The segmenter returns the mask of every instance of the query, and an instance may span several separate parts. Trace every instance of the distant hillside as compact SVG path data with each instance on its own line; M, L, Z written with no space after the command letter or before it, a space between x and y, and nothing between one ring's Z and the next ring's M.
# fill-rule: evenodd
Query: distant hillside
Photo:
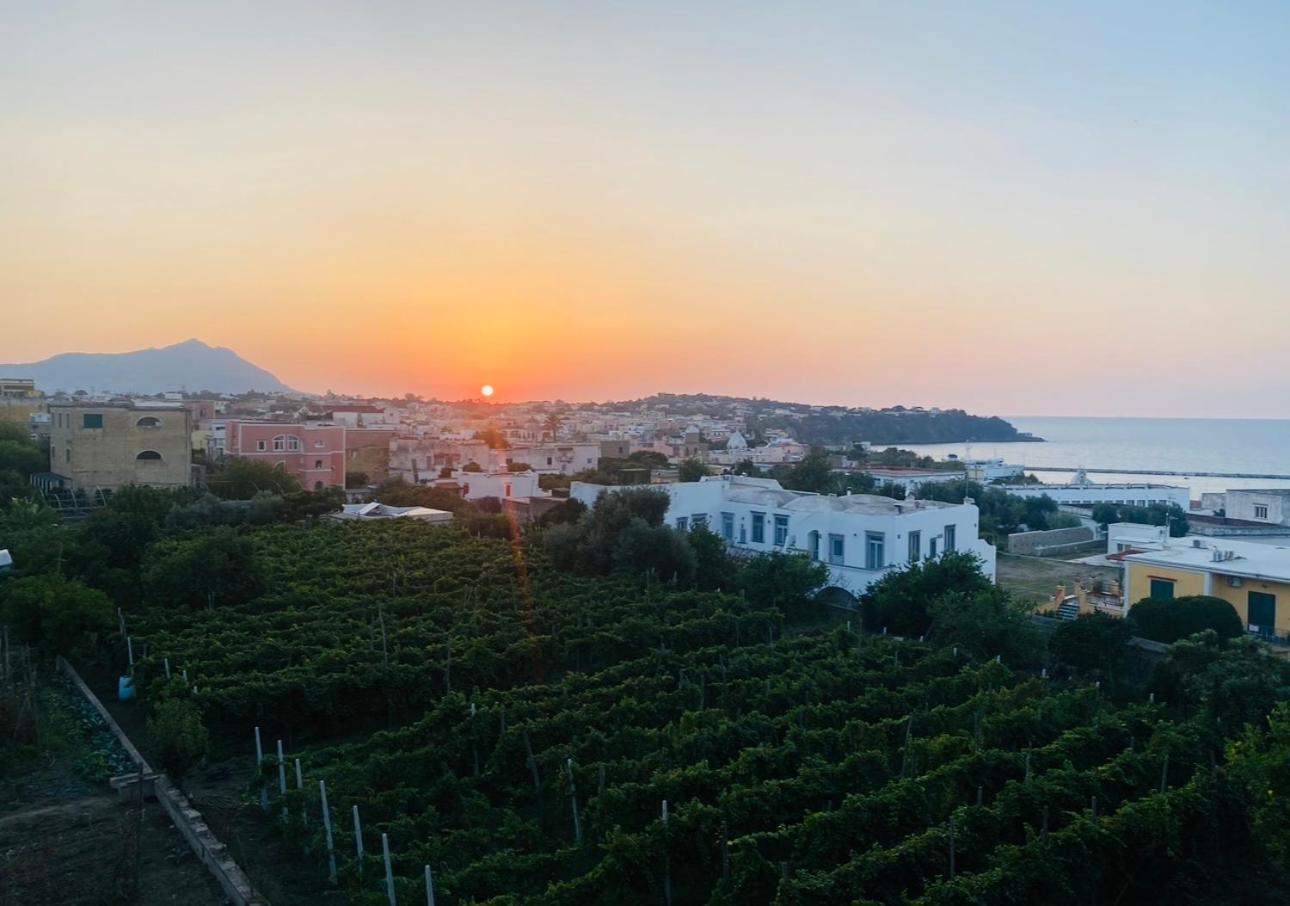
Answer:
M939 410L911 409L901 406L878 410L840 406L822 406L755 398L728 397L704 394L659 394L644 399L601 404L603 409L659 412L680 418L699 415L721 418L742 414L753 433L773 428L787 431L803 443L822 446L839 446L863 441L875 446L940 443L1037 441L1042 439L1019 431L1010 423L996 416L976 416L959 409Z
M172 390L209 391L224 393L241 393L249 391L292 392L290 388L269 372L243 359L230 349L210 346L195 338L175 345L123 353L64 353L34 363L0 364L0 377L33 378L38 388L46 392L88 390L128 393L155 393Z

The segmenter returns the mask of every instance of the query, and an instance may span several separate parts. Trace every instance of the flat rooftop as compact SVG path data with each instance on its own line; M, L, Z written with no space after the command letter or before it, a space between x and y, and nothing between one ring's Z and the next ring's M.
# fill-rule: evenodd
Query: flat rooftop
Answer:
M726 496L727 500L735 502L799 512L846 512L870 515L899 515L926 510L950 508L957 505L938 501L916 500L899 500L879 495L857 494L840 496L815 494L775 488L746 486L741 482L732 482L732 486Z
M1172 540L1167 547L1126 556L1124 561L1216 573L1224 575L1284 582L1290 582L1290 547L1285 546L1226 540L1205 541L1201 539L1185 538ZM1215 560L1216 552L1225 557L1228 551L1232 555L1230 559Z

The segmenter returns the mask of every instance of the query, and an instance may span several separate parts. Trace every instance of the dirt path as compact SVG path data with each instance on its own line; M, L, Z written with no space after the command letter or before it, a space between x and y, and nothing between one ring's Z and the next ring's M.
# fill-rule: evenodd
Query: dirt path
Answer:
M99 794L64 802L37 805L0 817L0 906L53 906L59 904L210 904L224 903L221 890L154 801L145 803L142 811L120 802L114 794Z

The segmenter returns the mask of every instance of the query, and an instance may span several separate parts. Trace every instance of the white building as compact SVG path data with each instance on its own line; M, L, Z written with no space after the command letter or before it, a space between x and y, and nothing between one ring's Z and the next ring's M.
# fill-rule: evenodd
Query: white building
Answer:
M1023 465L1006 463L1001 457L992 459L966 459L960 460L964 466L968 479L981 483L987 483L999 480L1021 477L1024 473Z
M1272 525L1290 526L1290 489L1233 489L1226 492L1223 505L1226 518Z
M758 465L773 465L800 462L809 451L809 447L786 437L777 437L761 447L748 447L745 440L741 446L733 446L728 442L726 450L708 451L705 462L717 465L735 465L746 460Z
M1185 511L1189 510L1190 502L1189 488L1184 487L1150 484L1089 484L1009 484L993 485L992 488L1021 497L1037 497L1046 495L1060 505L1079 505L1088 506L1106 503L1142 507L1154 504L1175 504Z
M601 445L595 442L579 443L549 442L515 446L503 451L506 463L526 463L537 473L571 475L598 467L601 455Z
M829 496L783 489L776 480L733 476L715 476L692 482L656 486L672 497L666 517L670 525L683 530L702 523L726 540L734 550L748 553L801 552L829 565L830 585L857 596L883 575L912 563L955 550L974 553L981 561L983 571L993 580L995 573L995 548L978 537L979 514L975 505L916 500L902 501L875 495ZM570 495L591 507L601 493L618 489L574 481Z
M456 469L452 478L461 488L462 496L468 500L478 500L489 496L501 500L513 498L527 498L548 495L540 488L538 472L530 471L519 472L499 471L483 471L479 472Z

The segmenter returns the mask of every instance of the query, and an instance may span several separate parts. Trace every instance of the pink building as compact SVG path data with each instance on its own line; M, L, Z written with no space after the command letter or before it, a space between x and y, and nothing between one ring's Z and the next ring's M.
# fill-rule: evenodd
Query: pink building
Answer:
M298 479L305 489L317 490L330 486L344 488L345 482L346 428L335 425L309 425L230 420L226 424L225 455L260 459L281 468Z

